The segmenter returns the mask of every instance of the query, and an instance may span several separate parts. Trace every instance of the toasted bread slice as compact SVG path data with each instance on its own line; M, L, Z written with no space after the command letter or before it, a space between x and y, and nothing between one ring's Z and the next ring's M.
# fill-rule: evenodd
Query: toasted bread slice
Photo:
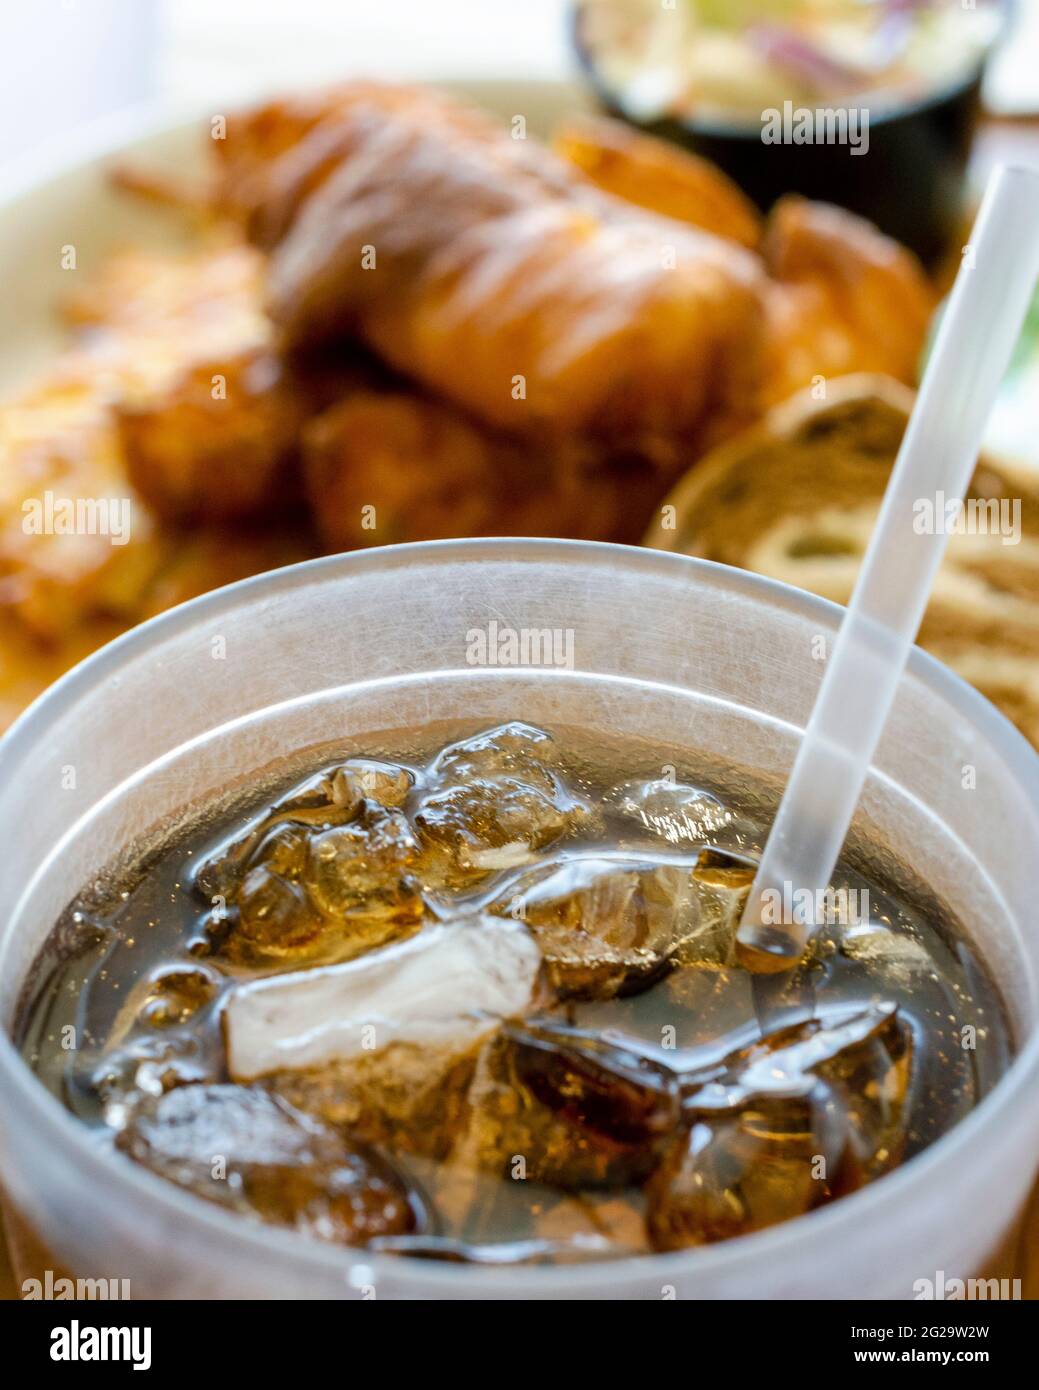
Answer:
M708 558L755 571L845 604L849 599L914 399L912 391L887 377L851 376L827 383L825 400L803 392L769 413L760 424L703 458L673 490L644 539L646 544ZM918 641L994 701L1039 746L1039 479L1015 461L982 457L967 499L977 510L965 533L952 533Z

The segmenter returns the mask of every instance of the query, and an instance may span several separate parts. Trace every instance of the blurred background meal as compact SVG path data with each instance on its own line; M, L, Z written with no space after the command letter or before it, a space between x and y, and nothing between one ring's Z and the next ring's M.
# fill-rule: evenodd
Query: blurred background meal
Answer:
M404 0L390 8L272 0L43 0L0 19L14 79L3 97L0 250L10 291L0 326L0 723L95 646L164 608L234 579L320 553L411 540L486 534L557 535L646 544L719 558L845 600L899 439L936 311L960 256L980 172L997 156L1039 160L1039 114L1028 109L1039 38L1039 4L982 0L536 0L517 8ZM1019 532L957 537L921 637L1039 740L1037 497L1039 493L1039 316L1034 316L1000 406L974 493L1018 502Z

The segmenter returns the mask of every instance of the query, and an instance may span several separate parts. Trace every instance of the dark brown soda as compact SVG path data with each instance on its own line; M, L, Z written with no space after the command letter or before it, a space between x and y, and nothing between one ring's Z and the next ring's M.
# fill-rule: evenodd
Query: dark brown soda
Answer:
M858 838L834 879L844 913L820 926L796 971L755 977L737 964L732 935L779 790L702 752L632 740L605 742L576 729L452 724L299 751L155 833L149 853L98 880L67 909L38 958L23 998L18 1042L41 1081L123 1158L245 1217L292 1228L310 1238L413 1256L501 1263L592 1259L686 1248L761 1229L851 1194L915 1155L967 1114L1001 1077L1012 1055L1011 1030L996 988L952 910L915 877L909 857ZM427 1047L397 1036L367 1051L236 1079L228 1067L227 1003L253 981L309 971L349 971L458 923L491 932L499 920L532 937L541 961L528 999L512 1017L468 1019Z

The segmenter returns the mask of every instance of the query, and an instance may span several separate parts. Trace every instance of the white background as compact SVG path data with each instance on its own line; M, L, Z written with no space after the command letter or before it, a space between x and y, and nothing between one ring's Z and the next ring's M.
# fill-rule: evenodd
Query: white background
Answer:
M358 74L429 77L560 77L573 69L567 36L569 0L0 0L0 164L112 110L151 99L193 113L208 103L241 100L261 92ZM1017 38L999 65L999 104L1039 103L1039 0L1018 0L1021 21Z
M357 74L384 76L558 76L569 70L565 0L0 0L0 165L93 118L150 99L192 113L208 102L242 100L257 93Z

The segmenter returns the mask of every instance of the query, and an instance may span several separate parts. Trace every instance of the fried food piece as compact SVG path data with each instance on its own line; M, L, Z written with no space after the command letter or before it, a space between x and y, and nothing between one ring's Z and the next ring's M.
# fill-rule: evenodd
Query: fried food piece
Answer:
M304 436L306 489L316 526L325 546L334 551L422 538L434 539L486 533L495 509L492 454L480 434L449 408L408 395L364 393L352 396L308 424Z
M830 378L855 372L880 372L913 384L927 329L935 304L935 294L916 258L859 217L840 209L791 196L777 203L770 216L762 250L773 280L764 295L766 362L761 401L763 409L780 402L818 376Z
M528 436L585 433L626 443L694 433L719 413L747 411L748 386L756 380L758 262L742 249L610 198L533 142L514 140L475 113L427 93L365 85L333 94L326 119L319 119L261 175L241 154L231 161L233 187L251 183L280 207L274 221L286 230L273 250L268 281L270 311L291 344L307 344L356 333L389 363L493 426ZM264 144L251 127L278 124L268 107L245 121L243 147L249 152Z
M185 255L131 251L113 257L87 285L64 303L67 321L88 332L86 370L105 382L115 415L126 472L134 488L158 516L175 520L219 520L255 514L281 502L287 467L298 431L298 410L273 347L273 330L262 309L262 256L246 244L217 242Z
M286 232L303 200L323 182L351 148L352 128L340 119L364 101L386 114L401 110L419 116L431 130L447 131L465 129L488 137L496 128L488 115L458 102L434 87L356 81L318 91L287 96L230 117L225 139L212 144L217 157L215 199L217 208L243 226L254 245L272 247Z
M89 329L94 360L119 370L119 385L150 384L154 377L191 359L217 357L250 345L263 345L271 342L271 327L263 311L263 256L250 246L237 240L205 244L200 248L181 254L130 249L110 258L85 286L65 297L61 307L66 322L74 328Z
M300 186L287 172L296 161L282 162L282 156L292 154L315 127L332 121L338 108L337 88L325 91L292 94L230 117L224 137L212 143L216 159L214 197L216 208L244 227L255 244L263 246L265 239L262 224L265 208L274 201L276 187Z
M754 205L734 182L708 161L664 141L639 133L624 123L602 117L582 117L564 123L553 135L552 148L604 191L623 200L753 249L758 246L762 233L762 218Z
M90 371L110 375L114 410L127 473L136 490L158 516L177 522L199 520L216 523L259 516L295 503L299 491L295 465L302 419L346 397L357 388L394 383L393 375L360 347L342 347L288 363L274 350L272 326L262 311L262 256L249 246L216 244L190 257L131 252L114 257L88 285L65 303L66 317L90 333Z
M158 515L175 520L201 519L218 521L258 515L284 505L291 494L291 470L301 419L301 405L278 356L268 349L253 347L237 355L193 364L157 390L116 405L119 434L131 483Z
M253 364L269 359L271 328L260 307L260 256L250 247L218 245L185 256L130 252L115 258L65 305L67 318L83 330L80 341L42 383L0 408L0 590L3 606L39 640L60 648L82 624L106 618L128 626L153 604L150 588L183 543L175 531L161 528L142 491L169 511L182 512L193 495L203 498L202 511L223 515L264 491L272 471L265 457L284 433L259 392L262 408L235 412L235 383L252 385ZM211 365L211 352L217 364L233 364L227 414L197 426L188 385ZM134 486L116 416L143 401L152 401L155 414L133 418ZM226 462L253 466L258 475L238 477L229 465L220 479L215 454L220 419L232 424ZM192 454L180 455L185 437L191 438Z
M165 546L148 511L128 484L102 378L69 368L0 410L0 594L3 608L17 617L38 640L61 644L80 622L92 616L134 620L139 596L163 561Z
M318 533L331 551L414 540L490 534L551 535L636 541L660 493L662 481L644 458L603 458L598 451L574 442L545 441L534 447L480 427L450 407L414 394L359 392L309 423L304 432L306 491Z
M253 248L241 243L208 242L188 253L125 251L111 257L87 283L64 300L61 307L65 320L78 334L67 360L84 380L91 380L110 405L155 402L193 367L207 363L234 362L254 352L271 351L275 336L263 309L263 257Z
M176 520L195 518L218 520L259 512L280 501L285 469L298 432L298 414L280 362L273 350L273 330L262 309L262 257L248 245L216 243L184 255L130 251L113 257L93 280L64 303L65 318L85 332L82 370L104 386L115 418L123 469L136 490L157 515Z
M582 435L644 450L677 440L685 447L720 437L815 377L871 369L911 380L935 297L912 256L852 215L797 199L783 200L770 218L759 258L745 248L759 241L758 219L736 190L694 157L608 122L571 126L558 139L572 166L530 141L514 140L478 114L430 91L366 84L342 88L303 105L275 104L243 118L221 152L228 184L254 237L273 249L269 279L270 308L290 344L307 344L355 334L391 365L492 427L534 439Z

